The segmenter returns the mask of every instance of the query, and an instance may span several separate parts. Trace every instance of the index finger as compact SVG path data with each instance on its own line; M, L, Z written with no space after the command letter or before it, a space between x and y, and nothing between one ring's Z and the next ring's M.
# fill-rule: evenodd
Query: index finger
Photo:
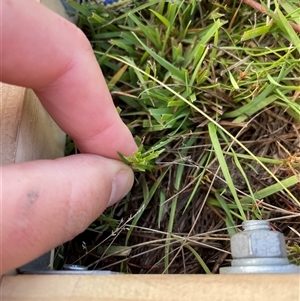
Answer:
M68 134L73 137L81 151L118 159L117 151L121 152L126 155L131 155L137 149L130 132L121 120L114 106L106 84L89 42L81 31L72 24L33 0L2 0L2 46L0 50L1 60L1 80L13 84L33 88L46 109L61 128Z

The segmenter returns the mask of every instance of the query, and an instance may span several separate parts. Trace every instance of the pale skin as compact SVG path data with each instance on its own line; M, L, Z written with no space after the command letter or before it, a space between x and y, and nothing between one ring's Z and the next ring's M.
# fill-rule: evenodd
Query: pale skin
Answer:
M68 241L81 232L109 206L115 203L127 194L133 183L133 174L129 167L119 161L118 151L128 156L133 154L137 147L127 127L121 120L114 106L108 89L89 42L81 31L70 23L33 0L0 0L1 17L0 80L7 83L32 88L38 96L43 105L52 117L63 130L73 137L82 154L51 160L44 160L1 166L1 213L0 274L22 265L64 242Z

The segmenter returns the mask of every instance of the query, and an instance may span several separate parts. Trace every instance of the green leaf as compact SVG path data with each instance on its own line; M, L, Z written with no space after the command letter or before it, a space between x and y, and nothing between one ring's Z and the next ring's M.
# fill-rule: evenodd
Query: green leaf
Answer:
M184 82L184 73L182 72L172 64L157 54L157 53L153 51L140 40L134 32L133 34L146 51L161 65L168 71L170 72L171 76L172 76L180 81Z
M167 19L159 13L151 9L148 10L150 11L164 24L167 28L170 27L171 23L167 20L169 19Z
M226 215L226 225L228 229L228 233L231 235L233 235L237 233L236 229L234 228L235 224L229 208L224 198L217 192L216 191L215 196L217 200L220 204Z
M260 26L250 30L244 32L243 37L242 35L241 41L245 41L259 37L267 34L270 30L272 26L273 25L266 25L264 26Z
M275 184L266 187L254 193L256 200L260 200L272 195L274 195L283 189L284 188L282 187L289 188L299 183L300 183L300 178L298 174L298 176L294 175ZM240 200L242 204L243 203L251 201L252 197L245 197ZM295 203L299 206L300 206L300 201L299 201Z
M212 123L208 123L208 128L211 141L215 151L215 154L217 158L221 168L222 172L227 183L229 189L234 199L239 210L241 217L242 215L243 220L246 220L246 216L237 194L235 187L225 160L217 135L216 126Z
M294 48L295 46L298 51L300 55L300 39L299 37L286 18L282 13L279 7L278 1L275 0L274 2L276 7L276 14L269 10L268 11L268 12L272 17L276 23L287 35L290 39L290 40L293 44Z

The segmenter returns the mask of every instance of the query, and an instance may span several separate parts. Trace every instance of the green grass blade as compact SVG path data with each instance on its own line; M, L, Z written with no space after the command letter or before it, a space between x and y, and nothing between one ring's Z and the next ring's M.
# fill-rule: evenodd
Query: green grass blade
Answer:
M271 185L254 193L255 198L256 200L260 200L265 198L271 195L273 195L282 190L282 187L289 188L300 183L300 175L295 175L281 181L280 184L278 183ZM242 203L250 201L252 201L252 197L245 197L240 200ZM299 205L300 207L300 201L298 200L294 200L298 207Z
M159 13L151 9L148 9L164 24L168 29L171 25L170 21Z
M194 248L193 249L190 245L186 244L183 246L190 250L193 255L194 255L198 262L201 266L205 272L207 274L211 274L211 271L210 270L205 263L201 257Z
M273 25L264 25L266 26L261 26L247 31L245 32L244 33L241 39L241 41L245 41L259 37L264 35L268 33L270 30L272 26Z
M208 127L209 133L212 144L214 148L216 157L217 157L222 171L225 179L228 185L228 187L236 203L240 213L244 220L246 220L246 216L244 212L243 208L240 202L229 171L220 144L218 139L216 127L214 124L210 123L209 122Z
M220 205L224 211L226 216L225 223L226 221L226 225L228 229L229 230L227 230L230 235L236 234L237 232L235 228L234 229L235 223L231 214L231 212L224 198L217 192L216 191L215 196Z
M133 34L135 37L147 52L160 64L168 71L170 72L172 76L176 78L180 81L184 82L184 73L181 71L176 67L174 65L167 61L163 58L153 51L140 40L134 32Z

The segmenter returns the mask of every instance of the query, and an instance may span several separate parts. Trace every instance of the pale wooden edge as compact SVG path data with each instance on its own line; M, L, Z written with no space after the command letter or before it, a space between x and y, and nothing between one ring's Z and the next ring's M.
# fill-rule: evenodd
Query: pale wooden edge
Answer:
M1 105L1 156L0 161L1 165L29 161L39 159L52 159L64 156L65 142L66 135L55 123L45 110L31 89L1 83L0 89L1 97L0 103Z
M24 300L27 301L39 300L56 301L78 300L83 301L105 300L112 301L122 300L141 301L159 301L163 300L182 301L200 300L203 301L227 300L234 301L238 300L247 301L264 301L268 300L277 301L281 300L290 301L295 301L300 300L300 275L252 275L247 275L110 275L106 276L94 275L28 275L4 276L2 280L1 289L3 300L12 301Z
M65 134L57 125L48 114L34 93L31 89L26 89L20 125L15 158L15 163L20 162L30 161L38 159L53 159L64 156L65 142Z
M25 88L10 85L0 82L0 105L1 123L0 121L1 144L0 163L5 164L14 163L16 154L18 134L20 125L25 93Z

